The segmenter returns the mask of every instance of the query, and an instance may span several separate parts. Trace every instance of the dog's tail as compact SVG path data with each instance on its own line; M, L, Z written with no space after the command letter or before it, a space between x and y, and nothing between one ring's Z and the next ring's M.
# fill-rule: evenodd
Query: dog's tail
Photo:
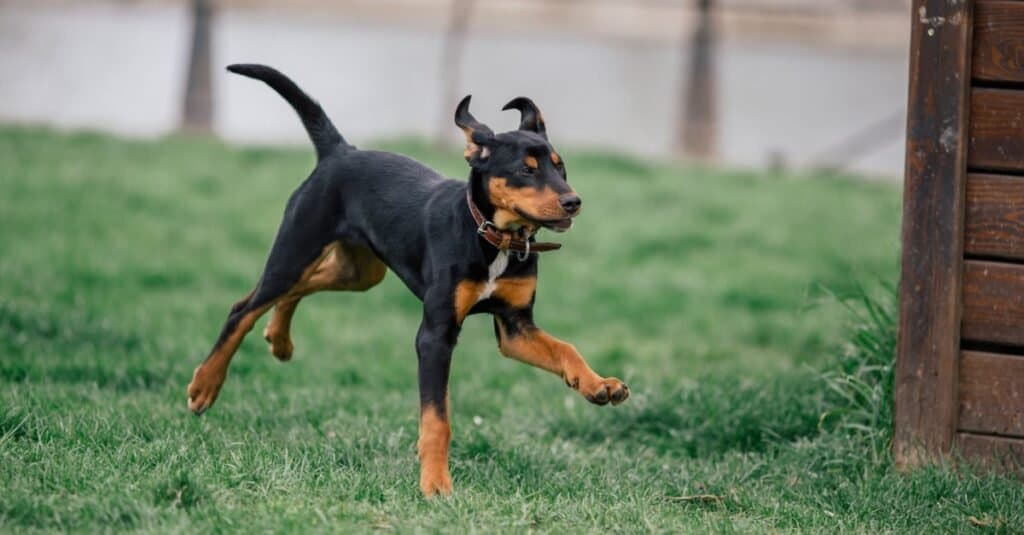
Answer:
M256 64L232 64L227 67L228 71L265 82L288 102L295 110L299 116L314 146L319 161L340 145L351 147L337 130L320 105L297 86L292 80L272 67Z

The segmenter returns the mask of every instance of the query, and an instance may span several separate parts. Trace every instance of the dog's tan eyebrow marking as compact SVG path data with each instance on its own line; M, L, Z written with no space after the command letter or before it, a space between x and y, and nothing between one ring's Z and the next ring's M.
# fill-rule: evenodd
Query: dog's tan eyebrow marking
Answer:
M527 156L523 159L527 166L533 169L537 169L539 166L538 160L533 156Z
M558 165L561 161L560 157L556 152L552 151L550 155L551 161L556 165Z

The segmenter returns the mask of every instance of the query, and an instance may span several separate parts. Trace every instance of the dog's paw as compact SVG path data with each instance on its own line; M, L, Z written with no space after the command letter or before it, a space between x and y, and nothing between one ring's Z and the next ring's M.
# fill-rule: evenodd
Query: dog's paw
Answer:
M599 405L604 405L610 402L614 405L621 403L629 397L629 387L619 379L612 377L607 378L600 378L592 384L587 385L586 388L580 386L579 390L584 397L592 403Z
M452 495L452 484L450 476L447 470L421 470L420 487L424 497L429 499L439 495L446 497Z
M188 386L188 409L197 415L200 415L212 406L218 395L224 380L225 374L209 370L202 366L198 366L195 371L192 380Z
M273 356L283 362L291 361L294 351L294 345L289 336L274 336L271 332L269 326L264 331L264 338L269 345L270 350Z

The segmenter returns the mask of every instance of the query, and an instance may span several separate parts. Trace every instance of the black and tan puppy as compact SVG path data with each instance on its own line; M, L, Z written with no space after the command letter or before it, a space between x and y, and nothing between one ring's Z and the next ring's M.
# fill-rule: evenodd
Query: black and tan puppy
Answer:
M542 227L558 231L568 230L582 203L567 181L564 163L548 141L541 113L529 99L517 98L504 107L521 111L520 129L496 135L468 112L469 96L456 108L455 123L467 136L465 156L471 168L469 182L452 180L407 157L385 152L358 150L343 139L319 105L279 71L262 65L231 65L228 70L266 82L296 109L315 147L318 163L309 177L293 192L257 287L234 305L208 358L196 369L188 390L189 409L199 415L214 403L225 379L232 355L262 313L274 309L264 334L275 357L289 361L293 348L288 329L300 299L321 290L364 291L380 283L389 267L423 303L423 319L415 339L421 406L419 447L421 490L427 496L452 492L447 460L450 434L447 388L452 351L467 314L492 313L500 353L555 373L594 404L620 403L630 395L627 385L615 378L604 378L593 371L572 345L554 338L535 325L532 318L537 272L537 252L559 247L534 241L534 233Z

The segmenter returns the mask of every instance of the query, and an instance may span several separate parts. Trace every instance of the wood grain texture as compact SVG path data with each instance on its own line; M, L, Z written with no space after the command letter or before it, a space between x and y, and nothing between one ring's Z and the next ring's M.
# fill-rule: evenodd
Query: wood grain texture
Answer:
M961 356L959 394L960 401L959 430L990 434L1009 435L1024 437L1024 357L1018 356L968 351L964 351Z
M1024 172L1024 90L976 88L971 93L969 165L975 169L994 171Z
M980 467L999 470L1005 470L1024 471L1024 440L1013 438L979 435L968 433L957 433L957 448L959 452L965 459L975 463Z
M913 14L926 13L928 17L913 17L912 22L902 245L902 260L900 294L900 318L895 393L894 457L898 466L910 467L948 453L952 446L958 411L956 389L958 372L961 281L968 114L973 2L948 2L944 0L914 0Z
M972 68L974 80L1005 82L1024 82L1024 3L1017 1L995 0L980 0L976 5Z
M1024 260L1024 177L983 174L971 174L968 178L966 191L965 241L964 246L966 254L1019 260Z
M962 338L973 341L1019 346L1024 346L1024 265L1008 264L999 262L977 261L967 261L964 266L963 277L963 308L961 332Z

